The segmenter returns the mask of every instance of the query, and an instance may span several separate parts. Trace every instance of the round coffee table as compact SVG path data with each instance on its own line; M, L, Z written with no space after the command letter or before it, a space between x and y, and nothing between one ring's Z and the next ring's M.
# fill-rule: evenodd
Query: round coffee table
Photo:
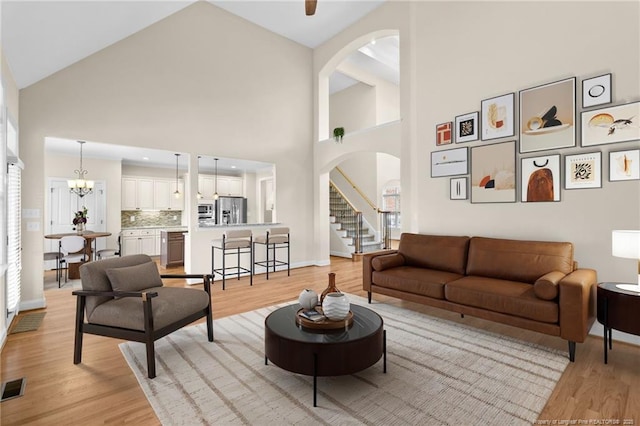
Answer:
M297 303L276 310L265 318L265 365L269 360L282 369L296 373L313 376L313 407L317 406L317 376L335 376L352 374L372 366L383 357L383 372L386 373L386 332L383 328L383 320L377 313L367 308L352 304L353 323L349 328L334 330L314 330L301 327L296 321L296 314L300 307Z

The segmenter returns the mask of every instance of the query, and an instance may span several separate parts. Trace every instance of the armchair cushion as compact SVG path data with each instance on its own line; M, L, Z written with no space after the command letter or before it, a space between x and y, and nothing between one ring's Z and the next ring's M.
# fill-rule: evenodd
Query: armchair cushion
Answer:
M197 289L170 287L155 287L147 290L159 293L152 300L154 329L159 330L207 307L210 300L209 295L204 291ZM141 297L125 297L108 301L97 306L87 318L88 323L144 331L144 311Z
M153 261L132 266L105 269L105 271L114 291L135 292L155 287L162 287L163 285L157 266Z

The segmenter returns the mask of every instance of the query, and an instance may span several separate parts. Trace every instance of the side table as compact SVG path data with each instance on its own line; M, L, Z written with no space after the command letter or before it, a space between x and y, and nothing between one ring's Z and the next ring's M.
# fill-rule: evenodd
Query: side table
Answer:
M623 283L609 282L598 283L597 290L597 319L604 327L604 363L607 364L608 360L608 350L612 350L612 329L614 329L634 335L640 335L640 293L621 289L616 286Z

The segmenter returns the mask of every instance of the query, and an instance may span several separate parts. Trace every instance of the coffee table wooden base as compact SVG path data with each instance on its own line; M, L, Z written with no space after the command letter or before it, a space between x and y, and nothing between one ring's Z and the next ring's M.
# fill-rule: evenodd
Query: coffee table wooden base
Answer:
M290 307L281 308L282 312L274 311L265 321L265 366L270 361L277 366L288 371L313 377L313 406L317 407L317 376L335 376L353 374L372 366L383 357L383 372L386 373L386 332L383 328L383 321L378 315L364 307L351 306L357 319L359 310L367 310L366 315L375 314L380 320L374 326L368 325L371 329L363 328L360 333L338 332L314 332L306 331L296 325L295 316L297 310ZM290 326L280 324L275 328L268 318L274 315L290 314ZM360 326L356 319L350 330Z

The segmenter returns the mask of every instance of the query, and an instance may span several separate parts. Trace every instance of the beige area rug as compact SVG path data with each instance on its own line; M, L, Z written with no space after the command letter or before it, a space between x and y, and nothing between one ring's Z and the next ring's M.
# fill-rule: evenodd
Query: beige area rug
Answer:
M11 329L10 334L12 334L30 331L34 331L38 329L46 313L44 312L38 312L36 313L32 313L26 314L19 316L17 322Z
M120 348L161 422L166 425L231 424L271 425L310 424L350 425L363 424L390 425L427 425L532 424L538 416L568 363L567 355L557 351L380 303L367 304L365 299L350 295L350 302L372 308L383 317L387 334L387 374L383 374L381 361L356 375L318 378L318 407L314 408L312 402L313 377L294 374L264 362L264 318L279 305L213 321L215 342L207 342L205 324L185 328L156 342L157 377L151 380L146 377L145 345L134 342L122 343Z

